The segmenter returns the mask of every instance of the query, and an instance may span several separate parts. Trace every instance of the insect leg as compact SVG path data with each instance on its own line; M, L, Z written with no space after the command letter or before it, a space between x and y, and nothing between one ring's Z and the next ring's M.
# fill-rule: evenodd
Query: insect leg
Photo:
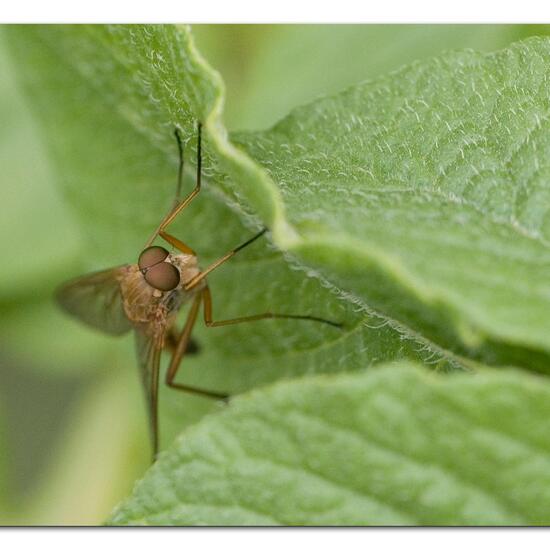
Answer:
M190 393L216 399L227 399L229 395L184 385L174 382L174 380L186 351L193 327L195 323L200 306L201 300L201 294L197 294L194 300L190 310L184 327L179 338L176 348L173 353L170 364L166 373L166 383L169 387Z
M216 321L212 320L212 300L209 288L207 286L202 290L202 295L204 303L204 321L207 327L217 327L231 325L246 322L256 321L264 319L271 319L275 318L286 319L304 320L324 323L341 329L342 324L314 316L306 315L280 314L269 312L259 314L240 317L231 319Z
M180 240L173 236L163 231L159 231L159 236L176 248L182 252L186 254L190 254L191 255L196 256L196 252Z
M176 193L174 201L174 208L179 204L180 200L183 179L184 159L183 150L183 146L180 134L177 127L174 132L177 141L179 158L178 176L177 181Z
M244 248L249 245L261 236L267 231L267 228L263 228L260 232L244 243L232 250L227 253L208 267L203 271L191 279L184 287L185 290L190 290L199 284L208 274L231 258L238 252Z
M164 230L176 217L198 194L201 188L201 167L202 163L201 142L201 130L202 126L199 121L197 128L198 135L197 152L197 166L196 185L192 192L184 199L176 204L161 222L157 228L147 241L144 247L145 248L149 247L157 236L163 232ZM181 180L183 172L183 152L181 148L181 141L177 132L176 134L180 156L180 165L178 173L178 183L177 192L179 197L181 185Z
M165 350L171 354L175 351L178 344L180 335L178 331L172 329L165 334ZM200 347L198 343L192 338L190 338L187 346L185 354L188 355L194 355L200 353Z

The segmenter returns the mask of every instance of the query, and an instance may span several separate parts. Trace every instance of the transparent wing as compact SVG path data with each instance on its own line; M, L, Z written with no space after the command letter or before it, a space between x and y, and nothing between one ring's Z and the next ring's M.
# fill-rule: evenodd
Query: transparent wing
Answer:
M137 357L148 407L153 451L153 456L156 457L158 450L158 390L159 372L163 338L161 334L154 336L148 334L145 327L136 327L135 335Z
M115 268L82 276L67 282L56 293L56 300L63 309L85 323L95 328L110 334L119 335L129 331L133 327L125 314L119 282L126 269L126 265Z

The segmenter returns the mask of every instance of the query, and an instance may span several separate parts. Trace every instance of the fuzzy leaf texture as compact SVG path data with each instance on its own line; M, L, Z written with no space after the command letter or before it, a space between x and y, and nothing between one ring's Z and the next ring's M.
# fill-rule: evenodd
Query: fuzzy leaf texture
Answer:
M13 27L6 32L22 81L42 123L65 197L73 208L87 248L81 263L91 270L135 260L145 238L171 203L176 167L173 127L179 125L187 139L188 189L192 186L195 119L204 121L206 190L171 230L200 252L203 266L248 237L262 223L270 228L273 247L259 243L210 276L218 319L268 310L314 314L345 322L343 331L309 324L268 323L197 332L201 353L185 360L180 381L236 394L281 378L305 377L241 400L188 431L149 474L115 516L116 522L338 524L515 524L547 522L545 420L546 384L530 375L508 374L457 375L434 383L406 366L357 375L341 374L395 359L415 359L449 369L479 364L514 365L546 373L549 369L548 316L550 257L548 246L548 99L549 39L531 39L490 55L464 51L421 62L297 109L269 131L227 135L221 120L224 96L222 80L197 53L188 28L167 26ZM171 421L174 434L210 410L203 401L178 395L168 401L162 393L162 425ZM283 501L281 487L297 486L295 498ZM254 460L253 479L246 476ZM331 378L309 378L327 372Z
M243 204L257 204L263 220L284 232L288 229L272 203L278 192L268 177L254 162L227 142L218 117L224 99L221 79L198 57L187 29L170 27L37 26L8 28L6 34L23 85L33 103L57 171L58 182L79 223L82 243L82 264L66 272L66 277L136 260L143 243L173 200L178 159L172 130L177 123L186 139L187 176L185 190L192 189L194 176L195 116L204 120L206 165L211 167L216 154L238 182L247 181L241 194ZM206 331L199 322L195 333L202 353L184 359L180 381L233 394L277 379L366 368L372 364L404 357L431 362L444 369L459 366L459 362L416 336L394 328L383 318L363 311L326 288L317 279L291 267L280 252L259 241L209 276L217 319L269 311L310 314L344 322L344 330L310 323L266 322ZM170 231L198 251L202 266L207 264L250 237L253 225L245 229L239 216L224 204L229 201L235 206L234 186L206 178L205 191L173 225ZM161 424L172 435L213 407L208 401L165 390L161 396ZM267 185L263 207L253 198ZM128 364L134 360L129 341Z
M390 365L359 374L316 377L274 386L237 399L227 412L206 418L185 434L170 451L165 453L136 487L132 496L113 513L112 524L258 525L547 525L550 505L550 449L547 436L550 425L550 389L531 376L515 372L485 372L473 377L462 374L442 376L408 365Z
M170 27L94 27L85 29L28 29L19 36L32 35L53 51L108 102L119 116L146 135L151 145L173 152L170 129L177 124L193 136L193 118L203 119L209 142L206 172L212 185L222 191L227 199L271 228L275 244L315 272L356 304L436 352L497 365L516 364L546 372L548 367L549 294L548 203L548 90L549 40L533 38L491 55L462 52L410 65L389 75L296 110L270 131L235 135L236 149L228 140L220 120L224 91L219 77L200 58L186 29Z
M454 353L493 364L515 363L548 372L548 350L550 281L549 228L549 90L547 78L550 55L550 42L546 39L532 39L491 55L463 52L412 65L376 81L356 86L341 94L298 109L272 129L262 134L238 136L237 141L266 168L281 190L287 218L301 235L293 241L282 239L288 249L366 307L371 307Z

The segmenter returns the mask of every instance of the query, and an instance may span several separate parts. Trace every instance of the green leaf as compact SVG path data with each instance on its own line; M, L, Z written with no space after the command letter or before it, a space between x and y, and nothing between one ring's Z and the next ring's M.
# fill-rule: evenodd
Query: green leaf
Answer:
M145 144L173 152L169 129L178 123L191 137L193 115L204 120L211 157L206 172L233 205L238 204L270 227L275 244L312 268L352 301L370 309L408 336L463 357L495 364L518 364L544 371L548 370L548 249L546 244L545 195L547 93L543 85L548 63L548 41L542 38L519 43L497 54L455 53L409 66L391 75L301 108L269 132L234 136L236 141L251 157L229 143L220 119L223 102L223 83L198 54L186 29L155 27L29 29L20 34L18 57L33 49L25 43L30 36L43 47L31 54L45 67L52 69L52 54L58 62L48 82L65 83L69 64L76 79L86 81L75 105L75 83L69 88L64 120L48 116L66 131L60 133L65 166L69 157L83 168L80 141L74 139L74 120L98 130L97 119L115 136L128 129L129 123L143 134ZM162 202L151 195L150 178L129 142L118 140L116 171L110 161L92 171L90 185L69 185L73 198L97 224L98 214L106 218L95 236L107 229L120 258L122 236L127 249L137 238L135 204L150 204L148 212L140 212L141 228L153 226ZM87 154L93 159L112 158L111 141L102 138L89 141ZM98 109L98 93L116 116L104 122ZM134 186L123 185L119 167L127 164ZM41 110L51 110L49 86L42 94ZM161 175L160 156L153 162L151 152L146 160ZM170 186L162 186L165 205ZM99 172L105 181L98 189ZM104 208L107 194L111 207Z
M0 164L2 168L2 200L0 222L0 247L7 255L11 250L10 261L5 262L0 274L0 301L13 303L17 298L28 297L30 289L35 296L54 279L60 277L64 266L72 262L77 252L79 243L76 225L71 219L55 185L53 171L38 134L38 128L15 81L14 68L10 63L2 40L0 44L0 117L2 121L0 128ZM14 249L14 235L20 248Z
M269 322L211 332L199 327L200 356L185 358L180 381L235 393L282 378L356 370L397 358L420 359L447 368L482 360L495 365L512 364L548 371L548 267L545 176L548 147L545 135L548 105L544 84L548 66L548 40L526 41L496 54L457 53L422 62L299 109L269 132L227 135L221 120L224 98L223 82L197 53L188 29L168 26L9 27L7 36L20 79L32 103L60 185L83 234L81 267L71 266L63 276L135 260L145 239L171 203L177 166L173 130L177 124L186 136L187 190L192 184L196 118L204 121L206 190L173 227L173 232L200 252L203 266L248 237L261 223L270 226L272 243L256 243L210 277L217 319L269 310L319 315L344 322L344 331L318 325ZM409 408L389 430L384 416L374 408L382 387L370 395L378 429L413 443L414 468L401 456L381 453L402 476L391 487L424 522L543 522L533 506L535 490L544 511L546 458L540 459L539 412L547 412L533 395L533 382L514 384L518 392L529 386L522 410L512 409L522 429L531 428L537 439L524 454L477 429L453 439L436 410L412 426ZM209 411L206 402L173 393L169 402L162 393L164 431L177 432ZM315 459L338 481L366 456L334 439ZM400 368L383 382L404 390L392 406L380 405L384 414L413 399L415 410L440 405ZM299 405L311 382L310 411L315 417L323 393L341 386L337 375L328 384L317 379L288 385L291 404L281 397L286 412ZM431 447L453 450L442 456L463 476L454 485L428 465L429 483L417 476ZM253 511L248 521L302 522L312 507L303 497L285 516L273 519L272 506ZM358 521L354 511L358 502L375 513L378 498L364 499L352 481L352 505L343 503L341 523ZM345 379L337 400L341 408L363 389L359 376ZM361 472L382 492L386 470L377 448L373 467ZM281 502L281 492L261 476L252 486L273 505ZM386 506L376 521L406 522L409 510ZM214 490L197 474L199 496L234 498L231 489ZM447 393L459 400L473 378L452 378L442 386L455 384ZM289 456L301 450L275 431L274 439ZM491 404L503 388L494 383L481 400ZM301 436L302 420L293 417L283 427ZM315 502L331 501L332 477ZM239 508L214 521L243 521ZM411 480L422 485L416 494L406 493ZM344 416L344 427L360 430L361 426ZM514 484L517 478L528 482L526 493ZM456 490L451 504L445 500L448 486ZM483 485L467 476L481 471ZM230 410L208 421L233 417ZM318 507L316 521L328 521ZM499 468L509 476L497 479ZM266 450L272 448L255 433ZM456 488L465 477L469 485ZM336 457L343 468L329 462Z
M299 109L268 132L238 135L234 140L266 168L281 190L287 221L300 234L299 238L275 231L276 243L322 273L339 289L347 291L355 299L455 353L494 364L513 363L548 372L549 289L548 202L548 92L545 85L550 57L549 39L531 39L495 54L455 53L407 67L384 78L353 87L346 92Z
M262 191L262 182L277 193L271 182L261 175L254 163L226 142L216 112L223 100L220 79L198 58L187 31L169 26L149 27L30 27L8 28L9 41L20 72L20 78L35 106L36 115L44 125L48 148L58 167L59 182L82 228L84 260L81 267L67 271L66 277L135 260L144 242L172 202L178 163L171 116L163 110L173 108L189 142L185 157L192 163L195 132L193 117L199 115L206 121L206 152L217 151L234 175L242 172L244 181L256 176L258 185L245 193L252 204L260 192L260 207L270 218L272 196ZM445 369L457 363L452 356L447 359L424 342L390 327L384 320L357 310L354 304L340 299L316 279L292 268L277 249L259 241L209 277L214 299L214 314L218 319L269 311L310 313L346 323L343 331L319 324L271 321L210 330L198 326L196 336L202 351L196 356L185 358L179 380L202 387L235 393L282 378L363 368L382 361L403 358L428 360ZM204 266L252 235L207 180L206 189L173 226L172 232L198 251ZM171 391L163 391L161 398L164 432L173 434L211 408L205 401ZM184 188L192 189L194 174L191 168ZM45 310L41 314L45 324L54 317ZM128 365L133 364L133 352L128 349Z
M362 373L316 377L276 385L234 400L226 412L209 416L178 439L175 447L164 453L136 487L131 497L116 509L110 521L115 524L182 525L533 525L548 524L550 505L550 447L547 436L550 425L550 388L532 375L517 371L483 372L475 376L464 374L442 376L408 365L389 365Z
M337 93L344 88L397 69L405 63L431 58L445 51L470 48L479 51L490 52L507 46L512 42L535 35L549 35L550 29L547 25L355 25L278 24L274 25L193 25L193 33L201 52L222 75L227 86L227 99L224 118L230 129L256 129L267 128L282 118L295 106L309 102L323 95Z

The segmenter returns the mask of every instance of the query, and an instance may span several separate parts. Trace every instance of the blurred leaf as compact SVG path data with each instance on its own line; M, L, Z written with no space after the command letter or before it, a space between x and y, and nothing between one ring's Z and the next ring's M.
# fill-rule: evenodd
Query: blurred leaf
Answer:
M9 503L8 509L12 515L22 507L30 494L34 493L45 471L50 465L70 415L68 413L80 395L79 385L84 381L78 377L53 376L51 372L44 370L39 373L15 355L3 349L0 358L0 377L2 381L0 388L0 400L2 404L2 420L5 427L5 439L2 446L2 456L9 471L8 495L2 494L6 496ZM1 513L1 521L5 524L5 514Z
M82 327L77 326L52 307L51 294L54 287L69 269L77 266L80 244L78 228L59 194L54 170L42 142L38 126L15 80L14 69L7 55L3 27L0 37L0 112L2 123L0 130L0 150L2 201L0 208L0 247L4 260L0 276L0 372L2 379L1 403L0 502L0 520L1 524L28 523L32 521L27 505L42 483L45 469L50 466L60 440L64 435L65 419L71 414L66 405L72 401L74 388L82 382L81 371L88 368L98 370L98 364L113 360L113 348ZM118 493L101 512L102 517L122 493ZM85 515L87 507L81 506L80 513ZM68 376L59 376L62 370Z
M16 83L13 68L7 56L4 32L0 37L0 112L3 122L0 132L0 162L3 168L0 176L3 193L0 220L0 248L10 260L5 262L0 273L0 302L3 306L0 321L0 344L4 352L18 357L20 361L42 370L69 370L73 374L91 367L97 369L98 357L106 357L113 349L95 334L76 325L56 310L51 298L54 288L68 271L77 269L81 246L78 228L59 194L55 174L42 141L38 125Z
M12 519L12 523L24 525L96 525L102 522L108 512L130 489L136 478L142 474L149 462L145 415L135 415L139 396L137 379L128 372L115 372L98 382L91 383L84 393L83 398L71 408L69 425L65 429L62 444L57 446L54 452L56 456L29 498L25 507Z
M172 449L164 453L134 490L132 496L116 509L110 521L115 524L183 525L548 525L550 502L550 448L547 435L550 428L550 388L531 375L513 371L480 373L476 377L460 374L442 377L408 365L389 365L363 373L317 377L285 383L235 399L226 412L206 418L183 435Z
M10 503L12 487L10 487L9 478L11 472L6 451L5 452L0 453L0 525L5 524L3 519L8 517L9 503ZM6 450L8 446L7 428L5 419L7 418L4 402L3 399L0 403L0 449Z
M34 368L43 371L47 370L53 373L64 372L69 376L79 376L84 372L101 370L105 365L120 359L121 353L131 353L133 349L130 340L124 346L119 339L106 337L98 332L76 323L59 310L49 295L46 299L28 302L20 301L10 306L6 306L0 319L0 340L5 351L7 349L22 362L26 362Z
M11 66L4 51L4 40L0 40L0 116L2 123L0 130L0 164L2 168L0 179L3 193L0 208L0 249L6 259L0 272L0 302L11 302L30 293L36 296L52 278L59 277L64 266L74 260L79 243L77 230L59 196L50 165L40 139L36 125L16 85Z
M227 86L226 124L231 129L259 129L271 126L296 106L313 100L321 95L332 94L358 82L391 72L406 63L431 57L447 50L471 48L480 51L490 51L505 47L514 41L534 35L549 35L550 27L545 25L316 25L192 25L200 51L222 75Z

